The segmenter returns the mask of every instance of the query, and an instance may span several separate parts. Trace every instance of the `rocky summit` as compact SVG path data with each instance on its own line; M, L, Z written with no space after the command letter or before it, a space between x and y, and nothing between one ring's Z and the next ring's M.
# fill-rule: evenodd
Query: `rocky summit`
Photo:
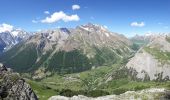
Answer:
M36 95L31 88L30 85L25 82L25 80L20 77L18 73L13 73L11 69L7 68L2 64L0 64L0 100L38 100L37 96Z

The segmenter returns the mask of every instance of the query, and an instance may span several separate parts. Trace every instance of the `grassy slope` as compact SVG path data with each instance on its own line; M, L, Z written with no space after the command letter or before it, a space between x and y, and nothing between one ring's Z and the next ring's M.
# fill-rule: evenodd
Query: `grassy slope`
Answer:
M152 55L157 59L159 59L157 60L164 64L165 63L169 61L170 59L170 52L164 52L156 48L145 47L144 50L151 54Z
M34 45L31 45L25 46L21 44L18 45L17 45L12 49L11 49L2 55L1 56L0 61L11 68L18 72L28 72L34 63L36 62L37 56L36 50ZM25 49L21 49L21 47L23 48Z
M52 56L52 58L47 60L48 56L50 55L52 51L47 52L45 55L37 55L42 51L37 50L37 48L35 45L31 44L27 45L26 45L21 44L17 45L12 49L7 52L3 55L1 55L0 61L2 62L11 68L18 72L33 72L39 68L40 67L44 66L49 70L52 72L58 72L63 74L67 73L73 73L85 71L91 69L94 65L95 67L100 66L107 65L111 65L118 62L120 60L120 55L122 56L124 56L123 54L127 55L126 56L130 53L121 52L119 51L121 50L113 50L110 48L105 47L101 48L98 48L92 47L93 50L88 52L95 52L94 58L90 58L90 60L85 54L81 53L84 51L80 50L75 50L68 52L60 51L56 53ZM40 57L40 59L37 63L37 58ZM116 55L120 53L119 52L122 53L119 55Z
M120 94L130 90L135 90L133 91L141 90L146 88L150 88L155 87L153 88L159 87L163 87L169 89L170 89L170 82L155 82L153 81L149 82L145 82L131 81L128 77L124 78L114 79L108 82L109 83L104 83L106 79L106 76L110 73L116 71L118 67L120 67L119 63L110 67L106 66L100 67L92 70L79 73L69 74L64 75L60 75L56 74L50 77L44 79L38 82L35 82L31 81L31 85L33 89L37 91L40 98L40 100L46 100L43 98L48 98L53 95L57 95L63 90L69 89L72 91L86 91L88 92L96 90L101 90L109 93L110 94ZM88 81L88 82L90 85L89 87L84 83ZM101 95L103 94L99 94L97 95ZM86 81L84 81L85 79Z
M56 95L58 95L58 91L55 90L47 87L40 82L30 81L32 80L27 80L27 81L30 85L36 94L37 94L38 98L40 98L40 100L48 100L49 97Z

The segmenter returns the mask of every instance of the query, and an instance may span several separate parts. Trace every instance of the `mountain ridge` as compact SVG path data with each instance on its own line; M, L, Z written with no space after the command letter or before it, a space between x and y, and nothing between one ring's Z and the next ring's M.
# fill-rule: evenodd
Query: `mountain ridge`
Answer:
M13 47L13 46L17 44L23 40L28 38L31 34L23 30L18 28L13 28L15 27L6 24L2 24L1 26L0 24L0 52L2 53L8 50Z
M128 57L133 51L130 47L131 44L132 46L132 42L130 41L125 37L116 33L113 33L109 31L105 28L101 26L92 24L89 24L85 25L79 26L74 29L70 29L62 28L54 30L44 31L35 34L35 35L31 36L26 40L25 41L20 43L10 50L5 53L2 57L1 61L4 63L9 64L12 68L17 69L16 67L19 66L28 66L24 68L17 68L21 71L25 69L27 69L27 71L32 70L44 70L44 68L49 71L50 70L58 70L58 72L63 72L63 73L71 71L75 72L83 70L91 69L93 65L95 67L100 66L104 64L109 64L115 63L121 59ZM23 63L24 61L23 59L27 60L27 62ZM12 52L17 52L13 55ZM23 58L24 55L27 58ZM17 61L16 59L21 59ZM24 64L26 63L27 65Z
M146 80L159 80L157 81L165 80L169 80L170 75L168 73L170 72L169 67L170 58L169 60L170 48L170 44L168 40L169 40L169 35L158 35L150 42L139 50L132 59L128 62L126 66L129 68L134 68L137 72L136 74L138 78L140 78L143 80L145 80L146 77ZM147 60L142 60L145 59Z

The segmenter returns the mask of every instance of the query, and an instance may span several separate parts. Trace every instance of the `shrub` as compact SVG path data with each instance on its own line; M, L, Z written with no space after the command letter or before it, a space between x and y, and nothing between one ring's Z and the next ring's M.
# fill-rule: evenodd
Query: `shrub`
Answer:
M75 91L73 91L69 89L64 89L62 90L61 90L59 94L63 96L70 97L74 96L75 95L82 95L90 97L97 97L102 96L109 95L109 92L108 92L101 90L93 90L88 92L83 90Z
M70 97L75 96L73 95L77 95L77 92L75 92L69 89L64 89L62 90L61 90L59 94L63 96Z
M109 92L108 92L101 90L91 90L93 91L89 91L86 96L93 97L97 97L102 96L109 95Z
M113 94L114 94L118 95L126 92L127 90L128 92L128 89L122 88L118 88L113 90Z
M138 86L134 87L134 89L135 91L145 89L150 87L148 86L140 85L142 86Z

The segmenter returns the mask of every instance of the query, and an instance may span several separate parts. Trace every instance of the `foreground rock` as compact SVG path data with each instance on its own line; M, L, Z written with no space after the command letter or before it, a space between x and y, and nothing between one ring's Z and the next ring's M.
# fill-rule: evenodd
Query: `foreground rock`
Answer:
M1 64L0 65L0 100L2 99L3 100L38 100L37 97L31 88L25 81L25 80L20 77L18 73L15 73L11 71L12 70L7 68Z
M71 97L57 96L53 96L50 98L48 99L51 100L161 100L159 99L164 100L170 100L167 98L168 96L165 97L166 93L166 90L162 88L158 89L159 88L153 88L151 89L147 89L135 92L136 91L128 91L122 94L118 95L111 95L105 96L94 98L84 96L80 95Z

